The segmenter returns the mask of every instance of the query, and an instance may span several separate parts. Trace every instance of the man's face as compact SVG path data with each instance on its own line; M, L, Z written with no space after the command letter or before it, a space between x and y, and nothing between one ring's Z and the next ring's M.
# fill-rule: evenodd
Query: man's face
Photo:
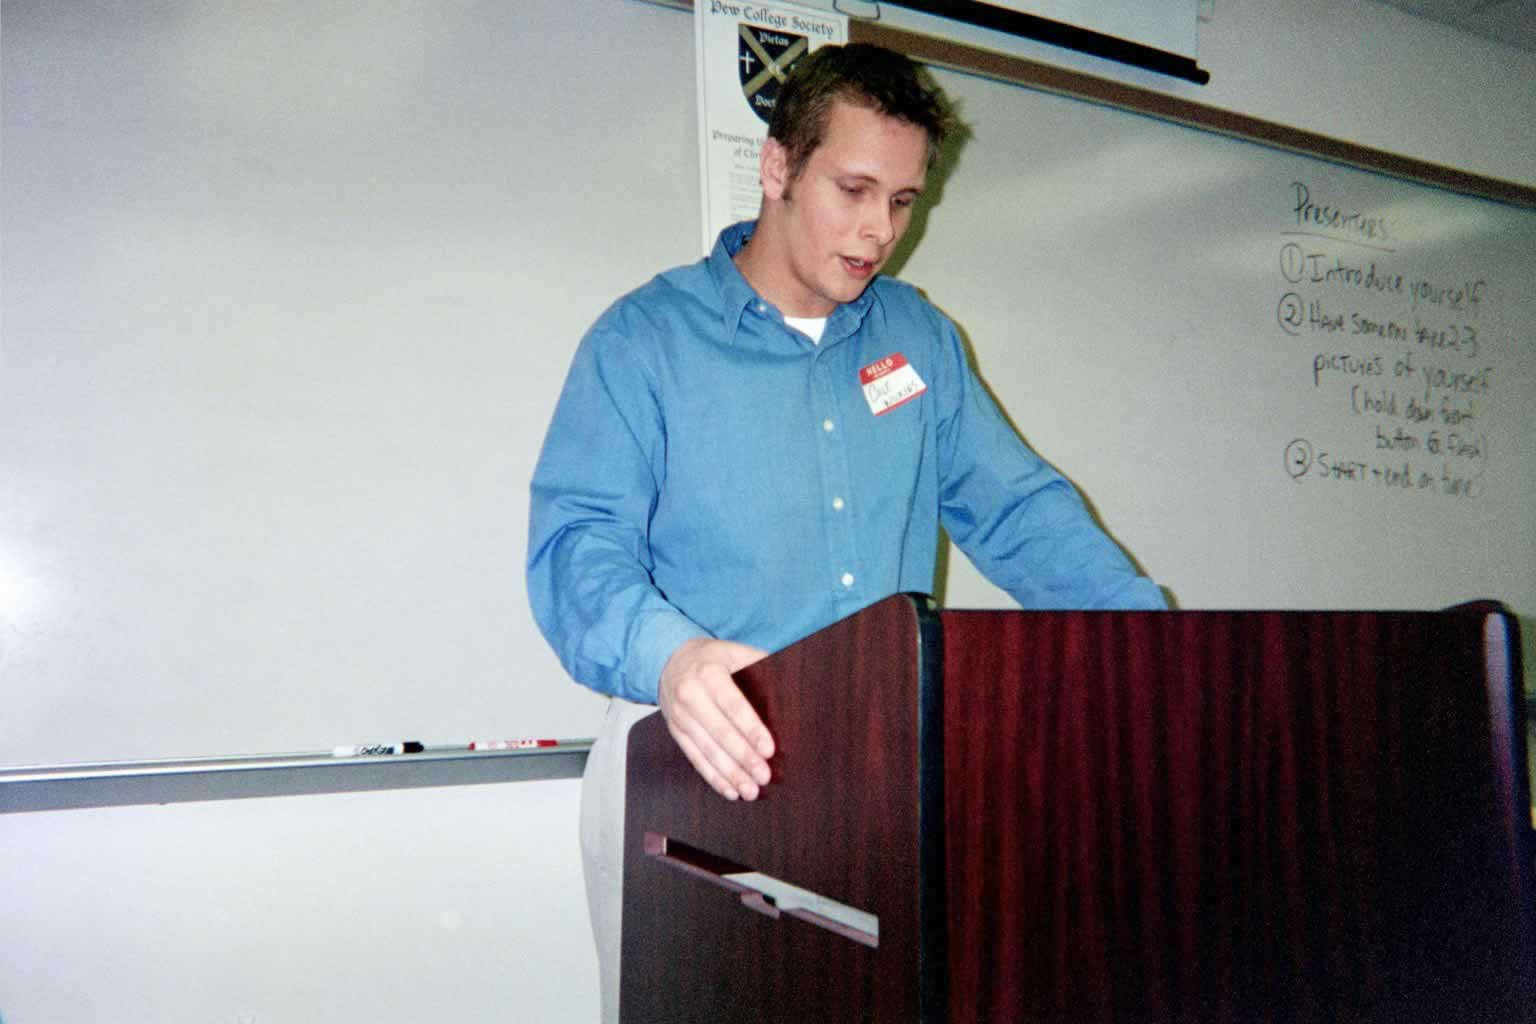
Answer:
M771 140L764 159L764 194L779 201L787 247L787 266L778 267L775 301L786 315L811 317L828 315L837 305L857 299L882 267L909 225L913 204L926 183L928 137L921 127L838 99L830 111L823 139L794 179L790 181L782 147Z

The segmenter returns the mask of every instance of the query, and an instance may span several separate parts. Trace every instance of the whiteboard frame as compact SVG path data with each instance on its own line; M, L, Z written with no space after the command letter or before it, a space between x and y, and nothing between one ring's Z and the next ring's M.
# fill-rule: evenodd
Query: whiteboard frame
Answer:
M1536 188L1470 172L1363 145L1058 66L862 20L850 20L849 42L876 44L895 50L927 65L977 75L1039 91L1074 98L1368 171L1519 207L1536 209Z

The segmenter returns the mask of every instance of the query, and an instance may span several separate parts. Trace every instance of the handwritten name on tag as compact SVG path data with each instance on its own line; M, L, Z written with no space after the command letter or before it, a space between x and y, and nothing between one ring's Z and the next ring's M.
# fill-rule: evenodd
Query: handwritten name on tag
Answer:
M926 390L926 386L902 354L898 352L876 361L860 370L860 381L864 396L873 414L877 416L882 415L918 397Z

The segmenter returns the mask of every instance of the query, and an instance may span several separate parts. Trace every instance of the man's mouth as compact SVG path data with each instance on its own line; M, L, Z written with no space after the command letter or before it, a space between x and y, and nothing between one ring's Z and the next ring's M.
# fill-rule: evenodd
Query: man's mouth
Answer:
M849 272L855 276L861 277L870 275L873 271L875 265L873 260L862 260L844 256L843 261Z

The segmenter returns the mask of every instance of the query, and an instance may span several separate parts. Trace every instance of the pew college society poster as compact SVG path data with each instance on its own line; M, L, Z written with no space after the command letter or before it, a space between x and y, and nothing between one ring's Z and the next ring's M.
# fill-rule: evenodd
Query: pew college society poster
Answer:
M703 252L709 253L720 230L736 221L757 217L760 202L759 157L780 84L796 60L821 45L846 42L847 17L780 3L765 4L727 0L696 0L695 32L703 218Z

